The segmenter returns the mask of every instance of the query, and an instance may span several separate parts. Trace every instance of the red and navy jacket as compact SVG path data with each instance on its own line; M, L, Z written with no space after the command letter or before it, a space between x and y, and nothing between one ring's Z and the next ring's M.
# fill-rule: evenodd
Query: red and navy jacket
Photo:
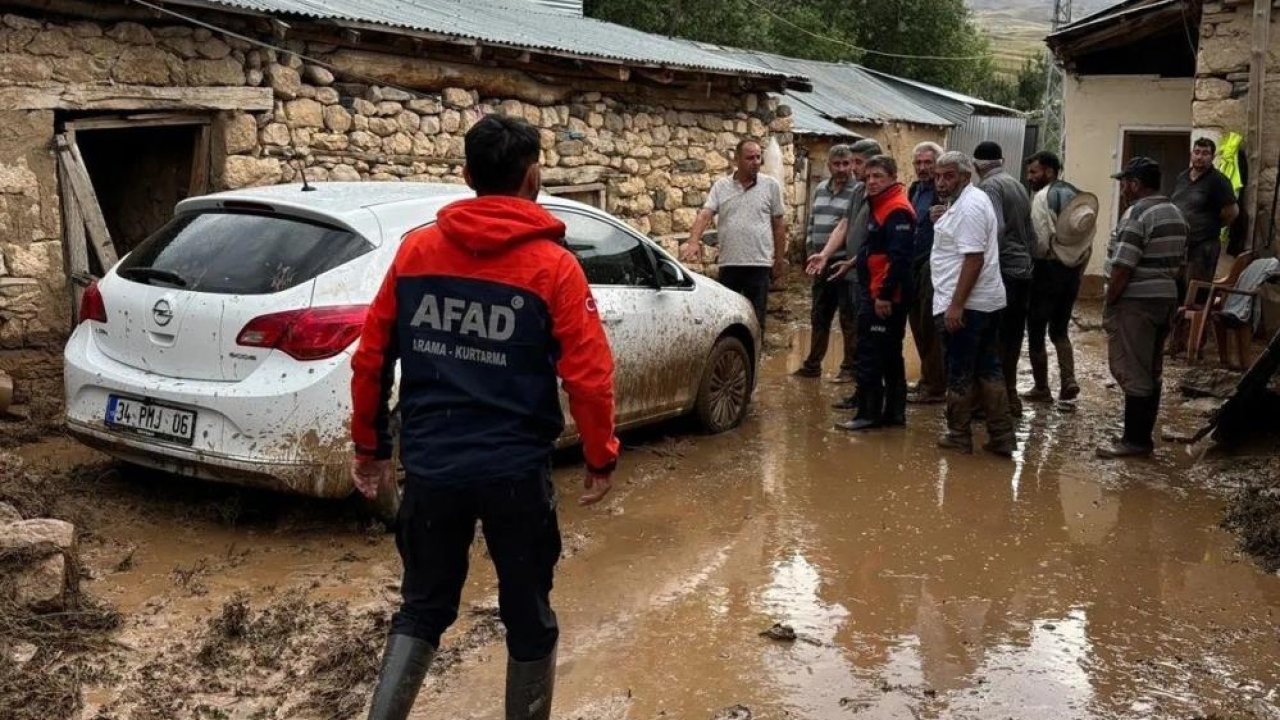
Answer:
M399 397L401 462L408 477L442 486L525 476L545 466L565 424L558 396L557 375L563 382L591 472L608 473L615 467L620 445L614 434L613 357L580 262L563 245L565 226L535 202L507 196L489 196L455 202L439 212L436 224L413 231L406 237L370 309L353 362L353 438L357 453L382 459L391 458L392 446L388 404L397 360L401 370Z
M869 196L868 235L859 252L856 266L861 286L871 299L900 303L910 295L911 275L910 271L915 239L916 216L904 186L898 182L877 195Z

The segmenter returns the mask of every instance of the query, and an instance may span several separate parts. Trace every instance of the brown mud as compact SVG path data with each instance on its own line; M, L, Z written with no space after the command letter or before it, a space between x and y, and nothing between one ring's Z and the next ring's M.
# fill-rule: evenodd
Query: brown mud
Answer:
M553 596L563 629L554 717L599 720L670 718L1280 718L1280 640L1273 617L1280 608L1280 580L1238 549L1236 536L1220 526L1233 492L1277 473L1275 445L1200 459L1182 445L1163 442L1153 460L1111 464L1093 458L1092 447L1115 428L1121 398L1107 376L1101 332L1076 328L1083 398L1074 412L1030 405L1014 459L948 454L933 447L943 426L941 406L910 407L907 427L853 436L833 428L829 404L850 386L789 377L804 355L806 338L774 315L755 405L741 430L708 438L681 422L630 435L614 493L597 509L561 504L565 551ZM393 542L353 502L317 501L209 484L114 465L66 440L56 438L17 449L41 482L21 500L35 510L78 523L84 590L117 608L123 619L105 646L65 653L41 667L51 673L80 662L75 718L362 718L398 589L400 569ZM500 718L505 652L495 606L496 580L478 543L459 621L449 634L415 709L414 718ZM1167 434L1194 431L1213 403L1171 397L1160 424ZM580 472L570 452L554 473L563 499L576 499ZM1275 529L1273 511L1236 504L1244 526ZM805 318L799 283L781 298L792 318Z

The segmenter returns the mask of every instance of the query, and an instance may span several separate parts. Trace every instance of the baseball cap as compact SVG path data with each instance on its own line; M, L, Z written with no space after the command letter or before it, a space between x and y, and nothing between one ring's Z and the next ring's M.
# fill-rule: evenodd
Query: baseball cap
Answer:
M1131 178L1143 180L1160 176L1160 165L1154 160L1145 156L1135 156L1127 161L1120 172L1110 175L1114 179L1120 179Z

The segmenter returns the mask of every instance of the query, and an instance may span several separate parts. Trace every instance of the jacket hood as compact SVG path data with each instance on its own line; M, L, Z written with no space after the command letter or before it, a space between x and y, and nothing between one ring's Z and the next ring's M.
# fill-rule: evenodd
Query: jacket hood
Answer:
M548 240L559 243L563 241L566 226L535 202L511 196L485 196L455 202L439 210L437 224L444 238L476 254L497 254L524 243L537 240Z

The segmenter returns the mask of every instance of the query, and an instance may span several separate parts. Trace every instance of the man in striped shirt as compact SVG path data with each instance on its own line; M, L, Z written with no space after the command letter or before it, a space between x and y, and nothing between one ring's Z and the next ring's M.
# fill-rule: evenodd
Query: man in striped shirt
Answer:
M838 312L843 340L843 356L837 381L848 382L853 379L856 337L856 314L852 294L843 280L833 280L819 274L813 277L811 316L811 338L809 354L801 366L793 374L799 377L820 378L822 362L828 349L832 322ZM840 144L832 147L828 156L829 178L818 185L812 200L807 230L806 257L819 252L824 248L833 231L848 212L856 194L864 192L860 183L852 178L853 153L848 145ZM834 261L843 261L846 255L842 252L833 257Z
M1181 211L1159 192L1162 174L1157 162L1141 156L1130 159L1115 177L1121 184L1121 195L1129 205L1112 236L1105 269L1108 278L1103 322L1108 336L1110 371L1125 394L1124 436L1097 447L1097 455L1102 458L1147 457L1154 451L1153 433L1159 407L1164 346L1173 324L1178 301L1177 281L1185 262L1188 225Z

